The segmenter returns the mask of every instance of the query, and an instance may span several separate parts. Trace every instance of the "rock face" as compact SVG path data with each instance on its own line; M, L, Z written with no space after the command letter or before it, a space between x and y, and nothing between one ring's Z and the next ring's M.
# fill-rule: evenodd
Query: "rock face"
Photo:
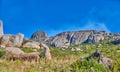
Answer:
M108 69L109 71L111 68L112 60L111 59L104 56L102 54L100 51L97 51L91 54L91 55L87 57L87 60L95 58L95 57L98 58L98 63L100 63L106 66Z
M107 32L103 31L89 30L85 30L81 31L71 31L65 32L58 34L55 36L49 38L46 42L48 44L52 46L59 47L59 48L68 46L69 45L74 44L89 43L93 43L98 42L102 40L104 40L104 38L109 34Z
M43 44L39 45L42 47L43 47L43 53L44 57L48 60L51 60L52 59L49 47L47 45Z
M33 42L28 42L23 45L23 47L33 48L38 49L41 47L39 45L41 44L39 42L31 41Z
M3 34L3 23L0 19L0 38Z
M34 33L33 33L31 37L31 41L32 40L39 42L43 42L42 43L46 41L48 38L47 34L43 31L38 31Z
M10 47L17 47L15 46L20 47L22 45L23 41L24 35L20 33L16 34L18 35L13 35L9 34L3 35L0 39L0 44L1 46Z

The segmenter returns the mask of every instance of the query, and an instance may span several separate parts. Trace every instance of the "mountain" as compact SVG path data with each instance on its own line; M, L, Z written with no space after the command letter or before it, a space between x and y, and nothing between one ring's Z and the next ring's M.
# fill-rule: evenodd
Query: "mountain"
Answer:
M105 31L90 30L82 30L78 31L70 31L64 32L57 34L54 36L49 37L45 36L48 35L44 32L40 31L38 31L33 34L32 33L31 39L39 42L43 42L51 46L54 46L59 48L63 47L67 47L66 48L70 45L76 44L87 43L95 43L105 40L115 39L120 38L120 34L117 34L109 33Z

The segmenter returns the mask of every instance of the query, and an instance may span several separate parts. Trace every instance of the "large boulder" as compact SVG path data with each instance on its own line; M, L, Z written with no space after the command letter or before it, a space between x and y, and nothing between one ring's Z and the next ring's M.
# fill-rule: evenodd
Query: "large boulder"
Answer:
M41 44L38 42L33 41L31 42L25 42L27 43L23 44L23 47L32 48L39 49L41 47L39 45Z
M6 52L7 52L17 55L22 54L25 52L23 51L19 48L15 47L7 47L5 48Z
M48 39L48 35L43 31L39 30L41 31L38 31L32 34L31 39L32 40L39 42L43 42L42 43L46 41Z
M9 60L12 59L13 56L17 57L22 54L24 54L24 53L20 48L12 47L7 47L5 48L6 50L5 58Z
M20 33L16 34L18 35L7 34L3 35L0 39L0 44L1 46L10 47L16 47L14 46L18 47L22 46L24 35Z
M6 51L5 58L9 60L10 60L14 57L20 57L18 56L25 53L19 48L15 47L6 47L5 49Z

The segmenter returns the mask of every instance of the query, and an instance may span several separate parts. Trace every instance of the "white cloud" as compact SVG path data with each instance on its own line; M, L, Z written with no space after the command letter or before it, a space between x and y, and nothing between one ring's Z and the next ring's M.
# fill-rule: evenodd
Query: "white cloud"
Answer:
M82 30L104 30L108 32L110 32L110 31L107 26L103 23L90 22L84 26L79 29Z

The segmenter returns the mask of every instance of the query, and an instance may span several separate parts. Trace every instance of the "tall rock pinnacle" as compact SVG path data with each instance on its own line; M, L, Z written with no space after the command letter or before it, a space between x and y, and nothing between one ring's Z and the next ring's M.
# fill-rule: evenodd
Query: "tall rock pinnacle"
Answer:
M1 19L0 22L0 38L3 34L3 23Z

